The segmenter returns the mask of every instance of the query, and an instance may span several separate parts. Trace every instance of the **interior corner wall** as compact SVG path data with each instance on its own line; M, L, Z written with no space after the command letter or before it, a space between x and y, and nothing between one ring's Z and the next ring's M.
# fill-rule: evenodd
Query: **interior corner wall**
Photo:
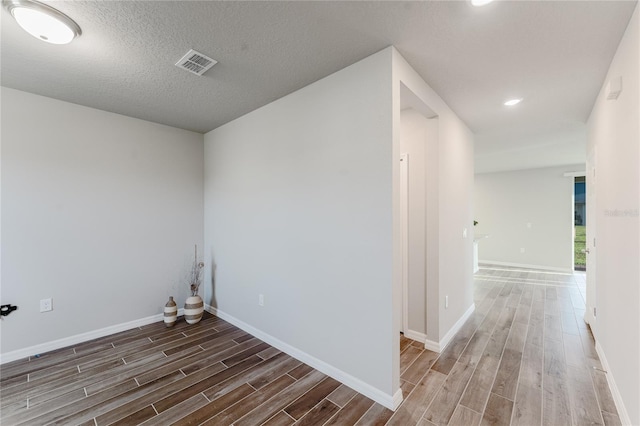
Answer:
M77 105L3 87L1 91L2 181L2 264L1 291L2 303L18 305L19 309L1 320L2 355L162 313L163 306L172 294L180 305L188 295L186 276L195 244L202 246L203 226L203 135ZM39 300L52 297L53 311L39 313Z
M613 386L614 399L617 393L627 412L621 414L622 421L635 425L640 424L640 263L640 134L640 6L636 5L635 11L620 43L588 121L588 134L590 149L595 147L596 227L596 259L595 302L597 313L594 330L596 340L609 367L608 377ZM622 77L622 91L616 100L607 100L607 87L610 79Z
M438 157L437 178L431 180L437 182L437 196L434 208L438 209L438 236L427 235L427 249L435 237L437 241L438 262L437 297L431 298L427 294L427 340L444 344L463 318L474 309L473 298L473 197L474 165L473 134L448 106L424 81L397 51L393 48L394 130L393 157L394 171L394 229L399 229L399 195L400 115L399 101L401 84L405 86L438 116L438 132L437 153ZM397 237L394 241L394 292L401 286L402 279L400 242ZM397 313L401 311L399 297L393 295ZM396 314L394 328L399 329L400 318ZM449 296L449 306L445 309L444 296ZM467 236L462 235L466 228Z
M388 406L395 391L392 381L392 316L391 111L391 54L388 49L380 52L210 132L205 135L205 257L215 265L213 276L209 270L204 280L213 282L213 289L207 289L205 303L284 344L308 358L317 360L331 372L340 372L364 386L356 390L363 393L383 395ZM261 293L264 297L264 307L257 304Z
M485 234L490 236L478 242L479 262L550 269L573 272L573 237L574 209L572 204L574 188L574 177L564 177L565 172L585 171L585 164L566 166L504 172L476 174L475 179L474 204L475 208L475 219L479 222L475 229L475 234Z

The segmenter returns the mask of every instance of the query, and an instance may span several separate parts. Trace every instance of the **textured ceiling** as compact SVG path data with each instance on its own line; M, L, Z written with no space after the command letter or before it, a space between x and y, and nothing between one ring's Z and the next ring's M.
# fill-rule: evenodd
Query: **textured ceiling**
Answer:
M532 1L497 2L478 9L463 1L419 2L278 2L150 1L56 1L48 3L72 17L82 27L83 35L67 46L56 46L39 41L20 30L5 9L2 13L2 85L83 105L204 133L349 65L392 44L476 134L477 169L497 169L506 161L526 160L536 168L535 153L543 149L548 165L584 160L584 125L636 2L630 1ZM220 62L201 78L173 66L191 47ZM501 104L506 98L518 96L525 99L519 107L508 109Z

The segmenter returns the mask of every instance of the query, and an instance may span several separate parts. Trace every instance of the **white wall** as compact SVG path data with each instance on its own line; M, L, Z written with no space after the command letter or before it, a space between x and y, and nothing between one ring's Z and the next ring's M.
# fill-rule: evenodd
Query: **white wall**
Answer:
M500 133L480 134L476 136L475 173L485 173L542 168L585 163L586 159L585 147L587 130L585 122L575 121L567 121L544 133L536 133L529 135L512 136L514 129L508 129ZM517 145L507 143L515 138L519 141Z
M589 148L595 148L596 185L596 296L595 301L588 299L587 304L598 306L595 327L596 339L609 368L608 378L614 383L614 395L619 394L619 401L628 415L626 420L635 425L640 424L640 213L640 110L639 106L640 92L640 7L637 7L616 53L588 121ZM622 92L617 100L607 100L606 88L609 80L622 76Z
M1 296L3 304L11 303L20 307L1 322L2 354L161 313L169 295L175 296L178 303L183 303L188 293L187 283L183 279L196 243L202 246L203 224L203 135L80 106L2 87L2 271ZM53 312L39 313L39 299L53 297Z
M407 304L408 329L404 330L405 335L415 332L426 336L426 198L426 148L427 140L426 123L427 119L413 108L402 110L401 119L401 153L407 155L408 169L407 189L408 196L407 226L408 230L407 241L403 242L407 247L408 266L407 283L408 287Z
M425 341L427 332L427 315L426 302L428 298L437 300L438 288L438 189L438 118L428 118L422 113L412 108L408 108L401 111L401 153L409 154L409 177L408 188L409 192L408 231L408 328L405 332L405 336L418 340ZM437 330L437 322L430 325Z
M564 177L565 172L585 171L585 164L505 172L476 174L475 181L474 204L475 208L474 217L479 222L475 229L475 234L488 234L489 238L479 240L479 261L488 263L514 265L553 269L571 272L573 268L573 235L574 213L573 203L574 177ZM523 254L521 248L526 249Z
M437 268L427 268L427 281L435 284L437 289L427 286L427 339L438 346L445 346L466 315L473 311L473 220L472 213L474 160L473 155L473 135L465 125L436 93L432 90L395 49L393 49L393 69L394 117L393 138L394 236L399 237L400 222L399 209L399 164L401 133L400 97L403 85L417 96L424 105L438 116L437 129L437 165L427 163L427 192L438 202L428 203L427 214L433 216L431 209L437 209L437 237L428 224L427 241L428 262L432 259L429 252L438 254ZM394 238L394 305L398 314L401 310L401 238ZM400 315L394 315L394 330L399 329ZM433 269L437 269L437 280L433 280L429 274ZM449 295L449 307L445 310L444 297ZM462 237L465 227L468 231L467 238Z
M349 380L347 384L389 406L396 387L392 380L392 354L398 350L392 343L392 284L391 55L387 49L210 132L205 135L205 230L206 260L215 263L213 291L207 291L205 301L221 311L306 355L305 360L319 360L325 371ZM258 306L258 294L264 294L265 306Z

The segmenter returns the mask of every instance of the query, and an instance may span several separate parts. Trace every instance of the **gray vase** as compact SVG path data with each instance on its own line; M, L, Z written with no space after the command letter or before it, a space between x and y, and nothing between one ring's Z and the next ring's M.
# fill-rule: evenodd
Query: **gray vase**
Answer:
M177 320L177 310L178 312L177 306L172 296L171 296L166 304L164 308L164 322L167 327L173 327Z

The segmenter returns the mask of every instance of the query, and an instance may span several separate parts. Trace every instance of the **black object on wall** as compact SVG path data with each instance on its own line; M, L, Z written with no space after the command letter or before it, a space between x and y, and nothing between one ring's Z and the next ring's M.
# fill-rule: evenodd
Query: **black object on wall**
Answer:
M12 312L18 309L18 307L10 304L6 304L8 305L1 305L0 308L0 315L2 316L6 316L10 314Z

